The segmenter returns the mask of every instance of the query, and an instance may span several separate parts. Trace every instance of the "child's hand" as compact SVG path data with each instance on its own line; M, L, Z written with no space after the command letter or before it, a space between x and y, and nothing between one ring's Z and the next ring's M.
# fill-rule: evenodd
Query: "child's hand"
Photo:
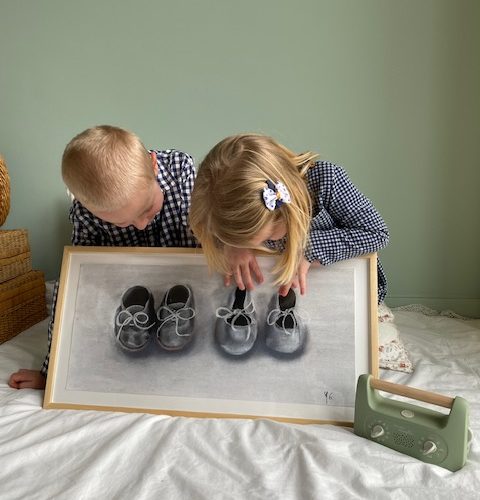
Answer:
M303 295L307 292L307 274L311 265L304 257L300 263L295 277L290 284L282 285L279 289L279 294L282 296L286 296L290 288L300 288L300 294Z
M8 383L10 387L17 389L29 388L38 389L44 389L46 384L46 379L44 375L39 371L30 370L26 369L21 369L17 372L12 374L9 379Z
M254 254L252 250L244 248L238 248L226 245L224 250L226 258L232 272L224 277L224 282L225 286L230 286L233 277L238 288L242 290L246 289L251 290L255 287L252 278L252 274L258 284L262 283L264 279Z

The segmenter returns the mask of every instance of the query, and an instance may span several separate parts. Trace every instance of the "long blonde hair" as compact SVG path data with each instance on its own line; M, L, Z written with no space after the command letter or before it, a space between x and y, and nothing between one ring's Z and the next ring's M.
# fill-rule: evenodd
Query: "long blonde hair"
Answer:
M139 191L148 185L155 177L151 158L147 150L138 137L134 133L117 127L106 125L102 125L87 129L72 139L66 147L62 159L62 177L70 192L83 204L90 210L109 211L121 208Z
M313 163L317 155L310 152L299 154L294 153L270 137L257 134L241 134L228 137L217 144L206 156L200 165L191 199L190 222L191 229L202 245L209 267L222 273L230 273L224 254L224 245L251 248L249 243L264 228L270 223L284 222L287 229L285 248L273 270L277 284L287 284L293 279L308 241L308 234L311 218L311 200L304 177L307 170ZM271 211L266 208L262 198L262 193L267 180L284 183L290 194L291 202Z

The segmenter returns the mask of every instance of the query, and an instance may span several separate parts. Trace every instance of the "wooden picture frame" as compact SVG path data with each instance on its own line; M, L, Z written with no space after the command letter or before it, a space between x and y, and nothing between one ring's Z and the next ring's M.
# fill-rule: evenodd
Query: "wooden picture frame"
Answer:
M44 403L44 409L87 409L152 413L200 417L265 418L298 423L329 423L352 426L356 383L359 375L367 372L378 378L377 264L376 253L325 266L312 266L309 272L307 295L301 296L297 293L297 312L308 326L307 341L301 352L290 355L279 355L266 348L262 337L262 325L268 310L268 299L278 291L270 278L275 256L259 256L258 260L266 280L251 293L256 306L259 335L252 350L246 356L228 356L215 343L214 327L218 307L227 306L230 290L225 288L221 276L209 272L200 249L147 248L65 247L62 264ZM132 355L118 347L114 333L114 316L125 289L134 285L142 285L151 290L157 308L166 290L176 284L188 284L193 291L197 316L193 342L179 352L163 351L153 337L146 350Z

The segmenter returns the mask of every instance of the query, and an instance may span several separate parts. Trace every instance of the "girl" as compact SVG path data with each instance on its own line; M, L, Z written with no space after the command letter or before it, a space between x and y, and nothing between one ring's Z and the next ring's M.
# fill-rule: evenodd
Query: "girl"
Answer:
M389 236L385 223L370 201L354 186L342 168L326 161L316 161L317 155L310 152L297 155L270 137L256 134L242 134L225 138L208 153L199 168L191 201L190 222L191 228L201 244L209 266L225 275L225 284L230 285L232 277L240 290L254 288L252 276L260 284L264 278L253 251L266 248L282 252L273 271L282 296L286 296L290 288L300 287L300 294L306 293L306 277L310 266L314 263L325 265L379 250L387 245ZM382 302L386 294L386 277L378 261L378 301Z

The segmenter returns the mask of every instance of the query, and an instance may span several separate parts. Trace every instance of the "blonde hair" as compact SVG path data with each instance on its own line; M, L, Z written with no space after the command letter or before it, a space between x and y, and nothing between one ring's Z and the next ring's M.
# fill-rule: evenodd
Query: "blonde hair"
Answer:
M297 155L268 136L253 134L241 134L226 138L217 144L206 156L200 165L191 199L190 222L191 229L200 242L210 268L223 273L230 273L224 254L224 244L236 247L252 247L248 244L263 228L272 223L284 222L287 229L287 237L285 249L273 271L276 276L276 284L287 284L293 279L308 241L308 234L311 218L311 200L304 177L307 170L313 163L317 155L310 152ZM271 211L267 209L262 198L267 179L275 183L279 181L286 186L290 194L291 202Z
M62 177L71 194L90 210L111 211L121 208L133 197L135 193L147 186L155 177L150 155L138 137L133 133L117 127L106 125L102 125L87 129L72 139L66 147L62 159Z

